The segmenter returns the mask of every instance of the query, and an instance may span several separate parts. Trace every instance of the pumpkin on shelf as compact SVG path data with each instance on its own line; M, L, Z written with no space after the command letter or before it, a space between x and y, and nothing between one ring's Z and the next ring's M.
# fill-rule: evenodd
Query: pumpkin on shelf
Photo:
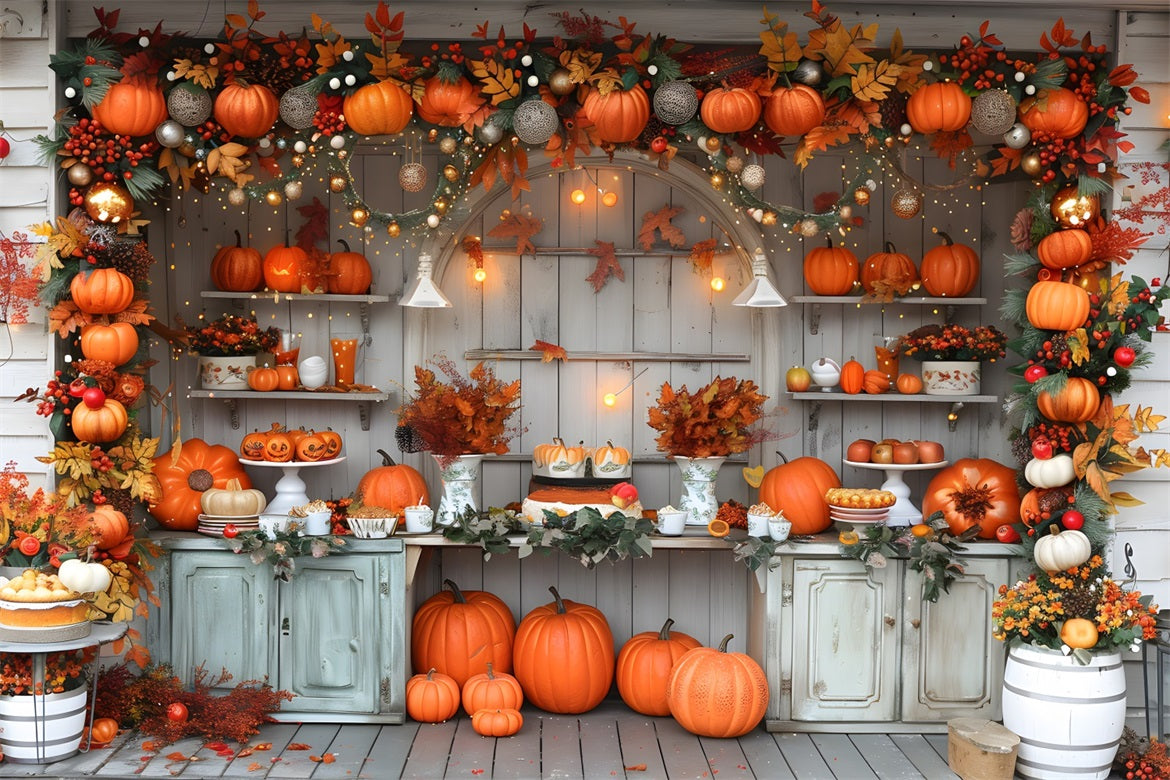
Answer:
M263 492L257 489L243 487L237 477L228 480L224 488L211 487L200 495L200 504L204 514L227 517L245 517L261 514L268 503Z
M265 254L262 265L263 276L265 285L271 292L298 293L302 290L302 278L309 269L310 261L306 252L298 246L276 245Z
M497 708L489 709L485 708L477 711L472 716L472 726L474 731L481 736L497 738L511 736L519 732L523 725L523 716L518 708Z
M292 391L296 390L299 384L299 373L296 365L278 365L275 369L277 376L277 389L284 391Z
M257 84L246 84L239 81L223 87L214 102L214 118L230 135L246 138L258 138L267 134L276 120L279 113L279 103L272 91L265 86Z
M320 461L325 459L327 450L324 440L319 436L314 433L310 433L298 441L295 446L295 459L299 461L312 462Z
M513 675L502 672L496 673L489 661L486 672L471 676L463 685L461 697L463 708L470 716L481 710L488 709L520 709L524 700L523 690L519 682Z
M113 268L100 268L88 272L82 271L73 277L70 284L71 297L79 310L90 314L111 314L124 311L134 299L134 285L130 277Z
M789 461L782 453L777 453L784 462L765 473L759 489L759 500L778 512L782 512L792 524L791 535L808 535L818 533L828 528L832 523L825 494L829 489L841 487L840 479L830 465L820 459L806 456Z
M1087 562L1092 554L1090 541L1084 533L1078 530L1061 530L1054 521L1048 528L1048 532L1038 537L1033 548L1033 557L1037 567L1046 572L1066 571Z
M806 254L803 264L803 276L810 290L817 295L844 295L852 292L858 281L859 264L855 255L845 247L834 247L831 238L826 238L826 247L815 247Z
M979 279L981 264L979 256L970 246L955 244L946 232L937 231L943 243L928 250L922 259L920 276L922 286L930 295L938 297L962 297L968 295L975 287Z
M406 707L407 713L413 720L428 723L439 723L447 720L457 713L460 705L460 695L459 684L451 677L432 668L427 672L414 675L407 681L405 691Z
M1032 285L1027 294L1025 301L1025 312L1029 323L1040 330L1067 331L1077 328L1084 324L1089 315L1090 307L1089 295L1085 290L1076 285L1060 281L1039 281Z
M331 429L327 429L322 431L315 431L315 434L321 438L325 445L326 449L326 459L333 459L340 455L343 445L343 439L341 435Z
M166 99L158 86L139 75L126 77L116 84L110 85L101 101L92 107L92 115L106 133L113 135L123 135L132 137L153 136L157 127L168 118Z
M952 534L957 536L976 526L980 528L978 536L984 539L994 539L998 526L1014 524L1019 518L1021 500L1014 470L991 459L963 458L939 471L927 486L923 502L923 519L927 520L937 512L942 512Z
M686 730L700 736L719 738L736 738L751 732L764 716L769 698L768 682L763 669L748 654L728 652L727 646L733 635L727 634L716 649L703 647L690 650L675 664L668 681L667 698L671 715Z
M939 132L951 132L963 129L971 117L972 99L966 94L958 83L947 81L925 85L914 91L907 102L906 107L907 121L916 132L923 134L931 134Z
M862 364L855 359L851 358L842 365L840 375L839 384L842 390L847 394L853 395L861 393L864 387L865 370Z
M256 430L247 434L242 438L239 450L241 457L248 460L263 460L264 449L267 437L267 433Z
M110 324L93 323L82 327L80 340L81 350L85 357L91 359L108 361L116 367L128 363L137 353L139 346L139 339L135 327L127 322L115 322Z
M1057 230L1041 239L1037 247L1037 256L1044 267L1055 270L1076 267L1088 261L1092 253L1092 240L1087 230L1075 229Z
M287 432L273 431L266 436L263 456L263 460L271 462L288 462L293 460L295 453L295 444L292 436Z
M1084 101L1073 91L1062 87L1042 91L1022 101L1019 106L1020 121L1030 130L1033 135L1044 134L1053 138L1066 139L1078 136L1083 132L1089 118L1088 103Z
M164 528L177 531L195 531L198 525L198 516L201 512L201 494L211 488L226 488L229 481L235 478L243 488L252 488L252 483L235 453L226 446L209 444L201 439L193 438L183 441L177 452L171 451L154 458L154 473L160 482L160 494L157 501L148 505L148 510Z
M915 394L920 393L923 389L923 382L919 377L912 374L904 373L898 375L895 383L897 391L902 394Z
M74 435L81 441L99 444L117 440L122 436L128 426L128 414L123 404L115 399L106 397L100 391L92 395L87 391L86 400L74 407L70 420Z
M94 507L89 517L90 525L95 538L95 546L100 550L108 551L116 547L124 541L130 532L129 520L124 513L107 504L102 504Z
M886 241L884 251L872 254L866 260L860 271L860 282L866 293L873 295L904 295L919 285L919 273L914 263L908 255L897 252L892 242Z
M425 481L420 473L412 467L404 464L397 464L385 450L380 449L376 451L382 456L382 464L368 471L359 481L356 494L366 506L377 506L388 510L396 516L401 515L407 506L422 505L429 505L429 495Z
M568 445L559 437L554 437L552 444L539 444L534 447L533 456L533 468L550 476L578 477L583 476L587 454L583 445Z
M754 127L760 118L761 104L759 96L752 90L741 87L730 87L725 85L707 92L702 101L700 109L700 115L703 122L713 132L731 134L745 131Z
M516 629L513 615L507 605L498 597L487 591L461 591L452 580L444 580L447 589L430 597L415 611L411 631L411 659L414 670L435 668L451 676L462 686L474 675L485 673L490 663L497 674L509 672L513 669L513 646Z
M87 562L75 557L62 562L58 570L57 575L63 585L70 590L78 594L95 593L103 593L108 589L112 581L111 571L99 562Z
M765 123L776 135L791 137L802 136L823 123L826 112L825 104L821 93L807 85L800 84L790 87L782 87L775 89L765 102L763 114Z
M615 664L613 636L604 614L595 607L562 598L555 587L549 587L555 601L534 608L521 621L517 629L513 649L514 674L521 683L528 701L546 711L565 714L576 714L590 711L606 697L613 680Z
M1090 380L1080 377L1069 377L1062 389L1054 394L1047 391L1039 393L1036 400L1038 409L1043 416L1052 421L1074 423L1084 423L1094 418L1100 405L1101 394L1097 386Z
M263 268L263 257L259 251L250 247L243 247L240 231L235 230L236 241L234 246L229 244L220 248L213 257L211 265L211 277L213 285L219 290L233 292L251 292L259 289L264 281Z
M864 371L863 382L863 389L866 394L881 394L887 392L890 388L890 381L888 376L885 372L875 369Z
M343 112L350 129L361 135L394 135L400 133L406 127L413 115L413 102L408 92L392 81L385 80L357 88L355 92L344 99Z
M615 89L603 95L598 89L590 87L583 106L585 114L594 124L600 141L611 144L627 143L638 137L645 128L650 116L650 101L644 89L637 84L629 90Z
M329 258L326 288L329 293L340 294L364 294L368 292L372 281L372 271L368 260L364 255L350 250L348 243L342 238L337 241L342 245L344 251L332 253Z
M437 74L426 81L422 95L418 102L418 113L420 118L429 123L446 127L457 127L462 125L481 108L483 101L479 94L479 88L461 75L451 80Z
M642 714L652 716L666 716L670 714L669 704L667 700L667 687L671 671L676 663L686 652L702 646L699 641L687 634L670 630L674 621L668 618L659 631L646 631L633 635L623 646L616 661L616 684L622 700L632 709Z
M279 384L279 376L276 369L266 365L261 367L255 367L248 372L247 381L249 388L258 392L270 392L276 390Z

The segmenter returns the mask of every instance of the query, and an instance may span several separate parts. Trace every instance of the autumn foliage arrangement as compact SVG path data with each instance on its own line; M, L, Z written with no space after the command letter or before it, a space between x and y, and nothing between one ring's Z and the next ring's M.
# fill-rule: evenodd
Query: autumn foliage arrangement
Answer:
M676 391L668 382L663 384L657 404L649 410L648 425L661 433L656 440L658 450L673 456L698 458L720 457L743 452L767 438L767 431L749 429L762 418L763 403L768 399L751 380L716 377L712 382L692 393L684 385Z
M900 337L900 349L902 355L921 360L947 361L954 360L961 361L970 360L994 362L1006 355L1006 335L993 326L978 326L973 329L951 323L941 325L933 324L920 327Z
M202 320L186 329L188 347L191 351L204 356L220 356L251 355L275 349L280 344L280 330L274 327L261 328L254 317L235 315L226 315L210 321Z

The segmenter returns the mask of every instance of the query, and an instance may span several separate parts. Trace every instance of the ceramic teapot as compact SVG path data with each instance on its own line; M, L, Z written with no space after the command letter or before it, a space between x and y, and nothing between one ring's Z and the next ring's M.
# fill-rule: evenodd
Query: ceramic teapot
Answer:
M839 383L841 368L835 361L826 357L822 357L809 365L809 371L814 383L822 388L822 392L828 392Z

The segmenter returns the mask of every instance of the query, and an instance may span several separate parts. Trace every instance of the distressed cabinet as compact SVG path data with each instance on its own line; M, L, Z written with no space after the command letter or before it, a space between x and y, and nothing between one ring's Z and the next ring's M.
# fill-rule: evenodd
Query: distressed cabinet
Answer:
M990 612L998 586L1008 580L1007 558L968 557L967 573L934 603L922 601L922 577L901 560L890 560L885 568L868 570L859 562L834 556L785 556L768 576L765 657L771 691L767 720L771 730L898 730L899 723L914 731L961 716L998 719L1004 650L990 634Z
M168 659L187 685L195 668L200 665L213 674L224 668L232 675L228 688L243 680L267 679L274 687L294 693L293 701L284 703L276 719L308 721L403 722L405 715L405 555L401 540L347 540L353 551L318 559L297 558L294 578L288 583L275 580L268 564L254 565L246 556L233 554L215 540L201 538L169 540L169 572L161 617L170 623L157 629L156 659Z

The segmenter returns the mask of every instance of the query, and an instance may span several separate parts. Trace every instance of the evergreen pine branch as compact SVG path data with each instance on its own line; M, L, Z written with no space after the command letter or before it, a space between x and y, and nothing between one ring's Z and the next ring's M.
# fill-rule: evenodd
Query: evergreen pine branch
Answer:
M1030 253L1004 254L1004 260L1003 269L1006 274L1011 275L1027 275L1034 276L1039 263L1036 257Z
M1027 291L1020 289L1010 289L1004 291L1000 307L1000 312L1006 322L1027 323L1026 306Z

